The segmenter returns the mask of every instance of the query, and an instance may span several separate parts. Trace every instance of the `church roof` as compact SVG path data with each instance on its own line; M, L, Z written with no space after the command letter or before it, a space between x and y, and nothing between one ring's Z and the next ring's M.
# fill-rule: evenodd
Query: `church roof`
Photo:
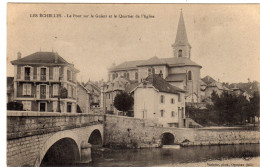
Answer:
M166 78L165 80L169 82L179 82L187 80L186 79L186 73L179 73L177 74L169 74Z
M191 46L188 41L186 30L184 20L182 11L181 11L178 25L176 37L175 42L173 45L173 46L188 45L190 48Z
M168 64L164 61L160 59L156 56L155 56L151 58L145 61L144 61L140 64L137 66L144 66L159 65L166 65Z
M122 63L116 66L110 68L109 70L112 71L129 70L133 69L137 69L138 66L145 66L160 65L164 65L172 67L185 66L196 66L201 67L201 66L190 59L185 57L179 57L163 58L153 57L147 60L128 61Z

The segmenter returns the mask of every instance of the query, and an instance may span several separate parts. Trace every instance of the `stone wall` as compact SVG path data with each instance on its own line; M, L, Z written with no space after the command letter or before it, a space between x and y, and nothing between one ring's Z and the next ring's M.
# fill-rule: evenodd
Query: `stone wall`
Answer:
M201 145L224 144L235 144L256 143L260 142L260 131L234 130L227 129L217 130L196 129L180 128L172 128L160 127L157 123L147 120L140 119L128 117L106 115L105 119L104 132L104 145L108 146L136 148L155 147L161 146L161 140L164 133L171 133L174 135L176 144L189 145Z
M102 139L103 141L103 115L72 114L62 113L42 113L36 112L8 111L7 114L7 166L39 166L45 154L52 145L61 139L65 138L69 138L73 140L77 144L79 152L81 152L81 142L87 142L92 132L96 129L100 131Z

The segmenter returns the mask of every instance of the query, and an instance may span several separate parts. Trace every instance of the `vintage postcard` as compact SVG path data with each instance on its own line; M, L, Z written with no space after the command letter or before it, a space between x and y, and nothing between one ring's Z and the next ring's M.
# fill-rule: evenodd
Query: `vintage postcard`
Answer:
M7 140L6 144L7 166L80 166L119 167L138 166L211 167L260 167L259 95L260 77L260 5L254 4L105 4L35 3L7 3L7 86L6 90L7 112Z

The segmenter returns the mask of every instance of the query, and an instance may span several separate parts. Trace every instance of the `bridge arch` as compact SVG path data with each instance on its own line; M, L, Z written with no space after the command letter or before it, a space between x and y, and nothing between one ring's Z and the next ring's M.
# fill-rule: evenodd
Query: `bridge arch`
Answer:
M165 132L161 135L160 139L161 137L161 145L173 145L175 141L175 137L174 134L173 134L170 132Z
M102 146L103 141L102 140L102 135L99 129L94 129L90 134L88 141L88 143L93 144L91 145L95 145Z
M47 154L57 154L60 152L57 152L53 151L57 149L57 148L61 148L63 149L65 153L67 149L65 148L71 149L73 152L73 157L71 157L72 159L69 158L68 160L78 160L80 157L80 150L81 152L80 145L80 141L76 134L71 131L61 131L56 133L47 139L47 140L43 145L39 153L39 155L37 158L34 166L38 167L40 166L42 162L46 163L44 157L45 159L45 154L47 157L48 159L49 155L46 155Z

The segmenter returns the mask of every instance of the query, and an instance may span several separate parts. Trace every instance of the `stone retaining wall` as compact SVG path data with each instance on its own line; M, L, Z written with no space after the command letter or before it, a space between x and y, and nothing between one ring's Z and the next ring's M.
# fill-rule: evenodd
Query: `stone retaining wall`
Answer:
M161 141L163 134L167 132L173 134L175 138L175 143L180 144L184 146L195 145L201 145L224 144L235 144L256 143L260 142L260 131L240 130L231 130L227 129L219 130L192 129L186 128L168 128L159 126L157 123L152 121L128 117L110 115L106 115L105 119L104 130L104 144L108 146L119 147L137 148L152 147L157 147L161 146Z

